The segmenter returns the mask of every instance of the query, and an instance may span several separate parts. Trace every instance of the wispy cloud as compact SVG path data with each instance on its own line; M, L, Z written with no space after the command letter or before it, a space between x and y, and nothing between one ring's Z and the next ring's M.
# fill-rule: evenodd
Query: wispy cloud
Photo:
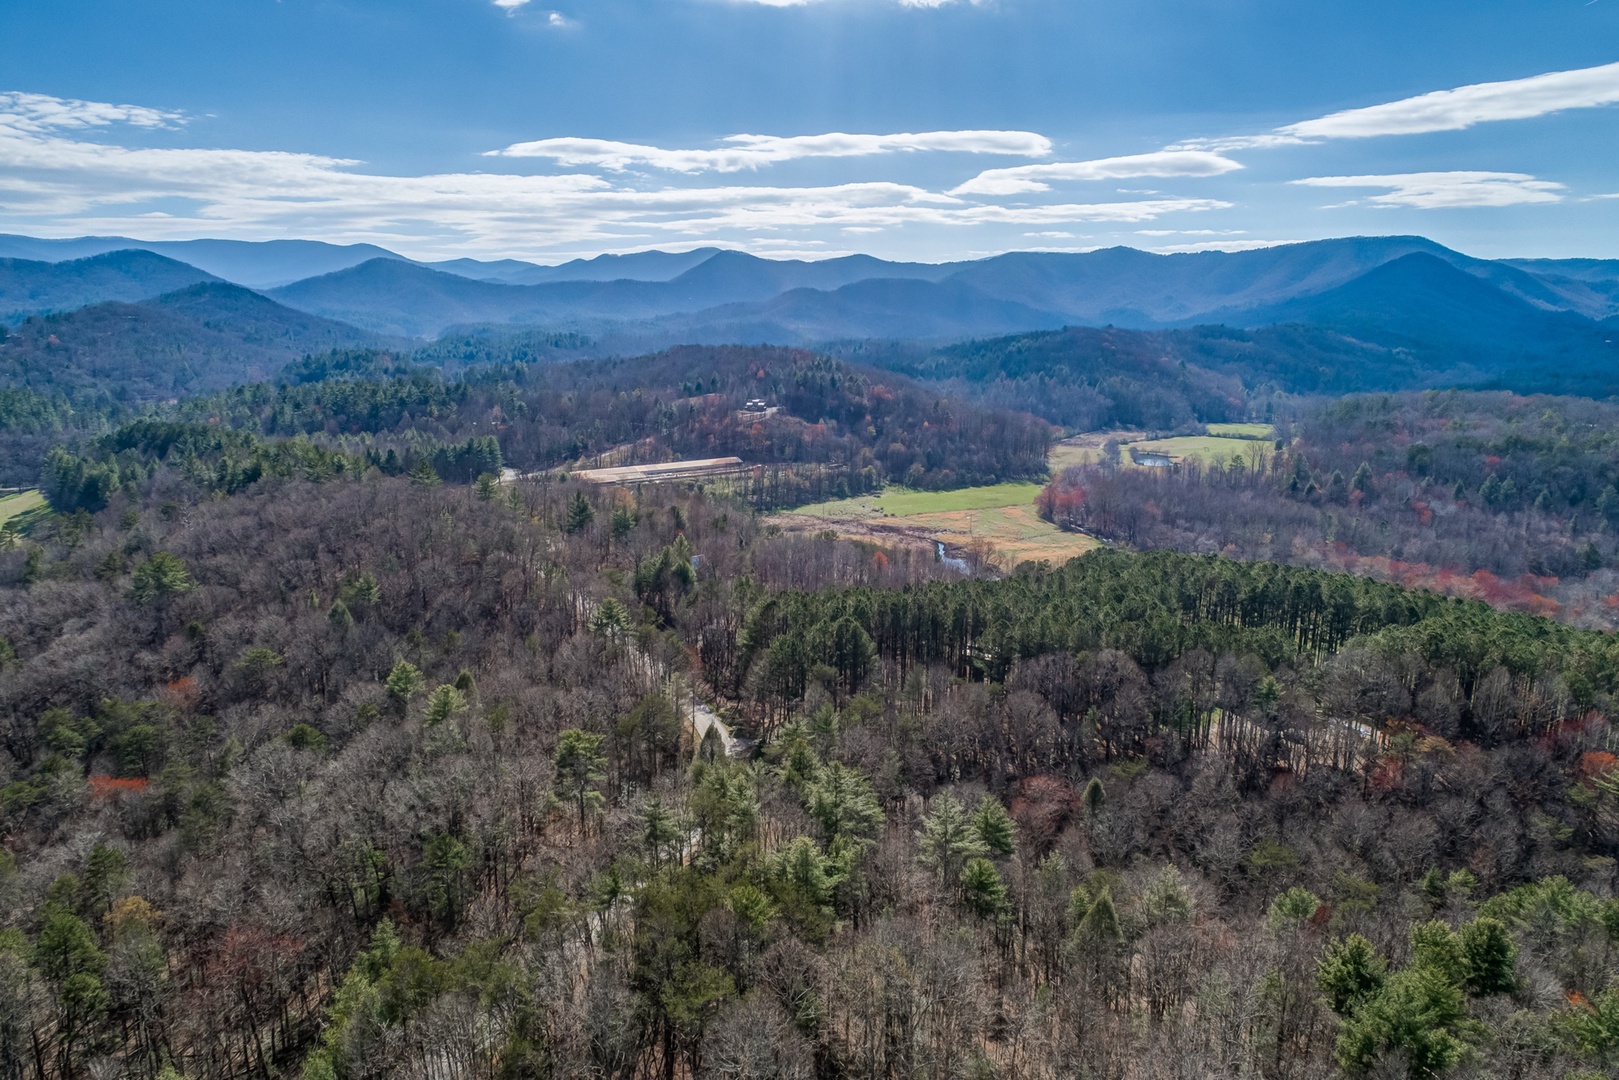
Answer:
M589 166L618 171L641 166L682 173L735 172L805 158L842 158L925 151L1040 157L1051 153L1051 141L1038 133L1019 131L969 130L886 134L830 133L789 137L743 134L722 138L723 147L711 149L669 149L649 145L585 138L555 138L516 143L501 150L489 151L486 156L548 159L565 166Z
M1149 223L1168 216L1226 209L1220 200L1164 197L1036 205L1009 205L892 182L860 182L819 186L711 185L680 188L576 172L549 175L465 173L401 176L364 171L358 161L304 153L117 145L117 124L149 127L179 122L173 113L8 94L0 99L0 224L48 232L134 232L153 238L211 235L253 239L315 234L334 241L373 241L420 254L529 254L569 244L611 250L630 235L674 246L698 237L729 236L734 244L777 248L834 230L1013 225L1052 231L1080 222ZM1034 135L1017 144L1031 151L1047 144ZM82 137L86 126L101 132L99 142Z
M1422 209L1506 206L1562 202L1564 185L1521 173L1453 171L1378 175L1312 177L1291 181L1295 185L1328 188L1386 189L1381 193L1364 199L1367 204L1382 207L1409 207Z
M531 2L531 0L491 0L493 5L504 10L509 14L513 14L517 11Z
M1599 107L1619 103L1619 62L1595 67L1548 73L1526 78L1466 85L1366 107L1345 110L1279 127L1265 134L1187 141L1174 148L1224 151L1292 145L1336 139L1419 134L1467 129L1481 123L1532 118L1572 109Z
M1109 180L1145 177L1209 177L1241 169L1240 163L1216 153L1199 150L1168 150L1144 154L1084 161L1029 165L987 170L953 189L952 195L1005 195L1048 191L1052 182Z
M21 92L2 92L0 96L0 125L15 131L36 133L59 130L98 128L118 124L151 129L177 127L186 119L181 113L133 105L94 102Z
M1598 67L1550 73L1523 79L1474 84L1430 93L1370 107L1347 110L1280 128L1277 133L1305 139L1354 138L1460 130L1485 122L1532 118L1570 109L1596 107L1619 102L1619 62Z

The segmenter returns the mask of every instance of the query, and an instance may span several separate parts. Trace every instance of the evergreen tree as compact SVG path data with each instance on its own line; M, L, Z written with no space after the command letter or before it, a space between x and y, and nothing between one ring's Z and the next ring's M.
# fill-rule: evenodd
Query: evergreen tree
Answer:
M986 858L979 857L968 860L962 872L960 881L963 901L967 908L977 916L989 920L997 920L1006 916L1010 910L1007 889L993 863Z
M424 682L423 674L413 665L401 657L396 663L387 678L385 684L387 691L397 707L402 711L414 695L419 692Z
M136 568L132 580L131 594L136 603L144 604L189 591L196 587L184 562L168 551L158 551Z
M419 486L434 487L440 485L442 481L438 473L434 468L430 459L424 457L408 472L411 483Z
M977 833L967 812L961 803L949 794L940 794L934 798L932 805L918 832L919 861L934 868L942 882L953 882L958 880L967 859L985 854L988 849Z
M1495 918L1481 917L1464 924L1460 931L1461 945L1466 967L1466 988L1474 996L1487 996L1511 992L1517 984L1515 969L1517 949L1503 924Z
M972 817L972 826L978 838L991 855L1002 857L1011 855L1015 848L1015 825L1010 815L998 799L986 794L980 802Z
M835 761L823 770L820 777L806 786L806 810L822 826L828 843L841 839L869 839L883 826L884 814L870 784L862 774Z
M463 710L466 704L463 694L454 685L444 684L434 689L429 697L423 723L430 727L440 726L448 721L457 713Z
M603 751L604 736L577 729L569 729L561 732L554 758L556 786L576 805L580 830L585 830L588 814L601 807L606 801L598 787L605 778L606 757Z
M581 490L574 494L568 508L566 518L566 528L568 532L573 533L578 532L586 528L595 520L595 509Z
M1358 934L1330 943L1318 966L1316 984L1326 997L1329 1005L1338 1016L1346 1016L1381 992L1387 976L1387 962L1367 939Z

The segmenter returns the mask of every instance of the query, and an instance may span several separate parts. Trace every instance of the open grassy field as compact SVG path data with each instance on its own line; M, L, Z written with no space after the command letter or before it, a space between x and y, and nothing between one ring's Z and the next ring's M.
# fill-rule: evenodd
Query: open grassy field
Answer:
M1042 485L1030 483L1011 483L930 493L893 487L871 495L816 504L774 516L784 527L815 531L832 529L841 535L887 543L927 545L937 540L954 549L965 549L977 541L988 541L1004 569L1028 560L1061 563L1098 545L1092 538L1062 531L1039 518L1033 503Z
M1241 456L1246 463L1253 453L1269 453L1270 447L1261 440L1210 436L1186 436L1136 442L1129 444L1131 448L1168 455L1176 459L1196 458L1206 464L1216 462L1223 464L1229 462L1233 456Z
M1268 439L1274 437L1274 425L1259 423L1229 423L1227 424L1211 424L1205 425L1209 435L1237 439Z
M921 514L967 511L1032 503L1043 486L1036 483L1004 483L995 485L943 491L922 491L893 486L874 494L816 504L799 509L794 513L839 518L855 516L889 516L906 517Z
M966 549L976 540L987 541L999 557L998 561L1003 568L1009 569L1024 561L1047 561L1057 566L1100 545L1089 536L1062 531L1040 518L1033 503L966 511L921 514L904 519L906 523L926 530L930 536L955 549Z
M47 515L49 510L43 495L39 490L35 489L0 497L0 527L4 527L8 522L13 522L19 531L24 530Z

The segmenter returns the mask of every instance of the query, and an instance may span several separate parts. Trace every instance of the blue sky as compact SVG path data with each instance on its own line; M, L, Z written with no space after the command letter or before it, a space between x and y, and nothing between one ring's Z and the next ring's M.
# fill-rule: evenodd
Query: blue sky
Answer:
M1351 234L1420 233L1481 256L1619 256L1619 0L1286 3L1255 0L840 0L199 0L30 0L1 6L0 230L57 236L116 233L154 239L212 236L373 241L419 257L519 257L551 262L581 254L717 244L778 256L818 257L855 251L933 261L1026 248L1077 250L1122 243L1157 250L1238 246Z

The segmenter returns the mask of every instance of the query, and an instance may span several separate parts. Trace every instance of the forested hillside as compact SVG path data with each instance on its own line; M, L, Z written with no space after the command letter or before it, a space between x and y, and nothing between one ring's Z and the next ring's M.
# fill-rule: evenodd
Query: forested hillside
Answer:
M1282 424L1277 444L1249 443L1228 459L1206 464L1190 460L1174 470L1118 468L1109 460L1056 477L1041 500L1047 519L1136 547L1208 552L1347 570L1611 629L1619 617L1619 450L1613 442L1619 407L1585 399L1443 392L1417 395L1354 397L1304 404Z
M943 564L820 537L773 535L733 503L653 489L638 500L557 482L476 489L375 474L259 480L223 498L170 464L96 515L70 515L0 558L0 792L6 853L0 863L0 1076L1007 1076L1597 1076L1619 1065L1619 902L1612 898L1619 778L1607 716L1619 666L1613 638L1361 579L1211 558L1107 552L1001 581L959 581ZM759 745L755 760L732 759L686 723L694 685Z
M88 404L107 402L137 403L191 396L273 377L287 363L314 352L376 344L376 337L352 327L282 307L258 294L226 283L205 282L136 303L106 302L67 313L29 318L0 335L0 385L68 396Z
M153 422L199 426L205 443L219 442L218 425L231 436L233 465L213 451L203 455L217 474L256 477L262 469L244 463L252 456L275 455L280 440L299 435L306 444L398 475L428 461L446 479L468 481L507 465L523 471L563 467L574 461L621 464L733 455L772 471L769 499L773 506L865 491L893 481L933 489L1045 476L1051 428L1030 416L974 404L909 379L792 349L692 347L630 360L476 367L453 379L385 353L333 353L286 368L283 382L252 384L162 409ZM105 477L119 458L124 471L106 484L138 483L153 454L167 456L168 446L153 449L139 429L121 443L116 433L85 440L73 456L75 477L89 470ZM31 398L32 428L50 427L57 414L50 398ZM481 466L447 463L444 455L475 444ZM99 508L99 494L84 503L70 493L58 501L60 509ZM775 414L746 414L741 410L750 400L766 401ZM79 490L77 481L66 489L52 478L51 491Z

